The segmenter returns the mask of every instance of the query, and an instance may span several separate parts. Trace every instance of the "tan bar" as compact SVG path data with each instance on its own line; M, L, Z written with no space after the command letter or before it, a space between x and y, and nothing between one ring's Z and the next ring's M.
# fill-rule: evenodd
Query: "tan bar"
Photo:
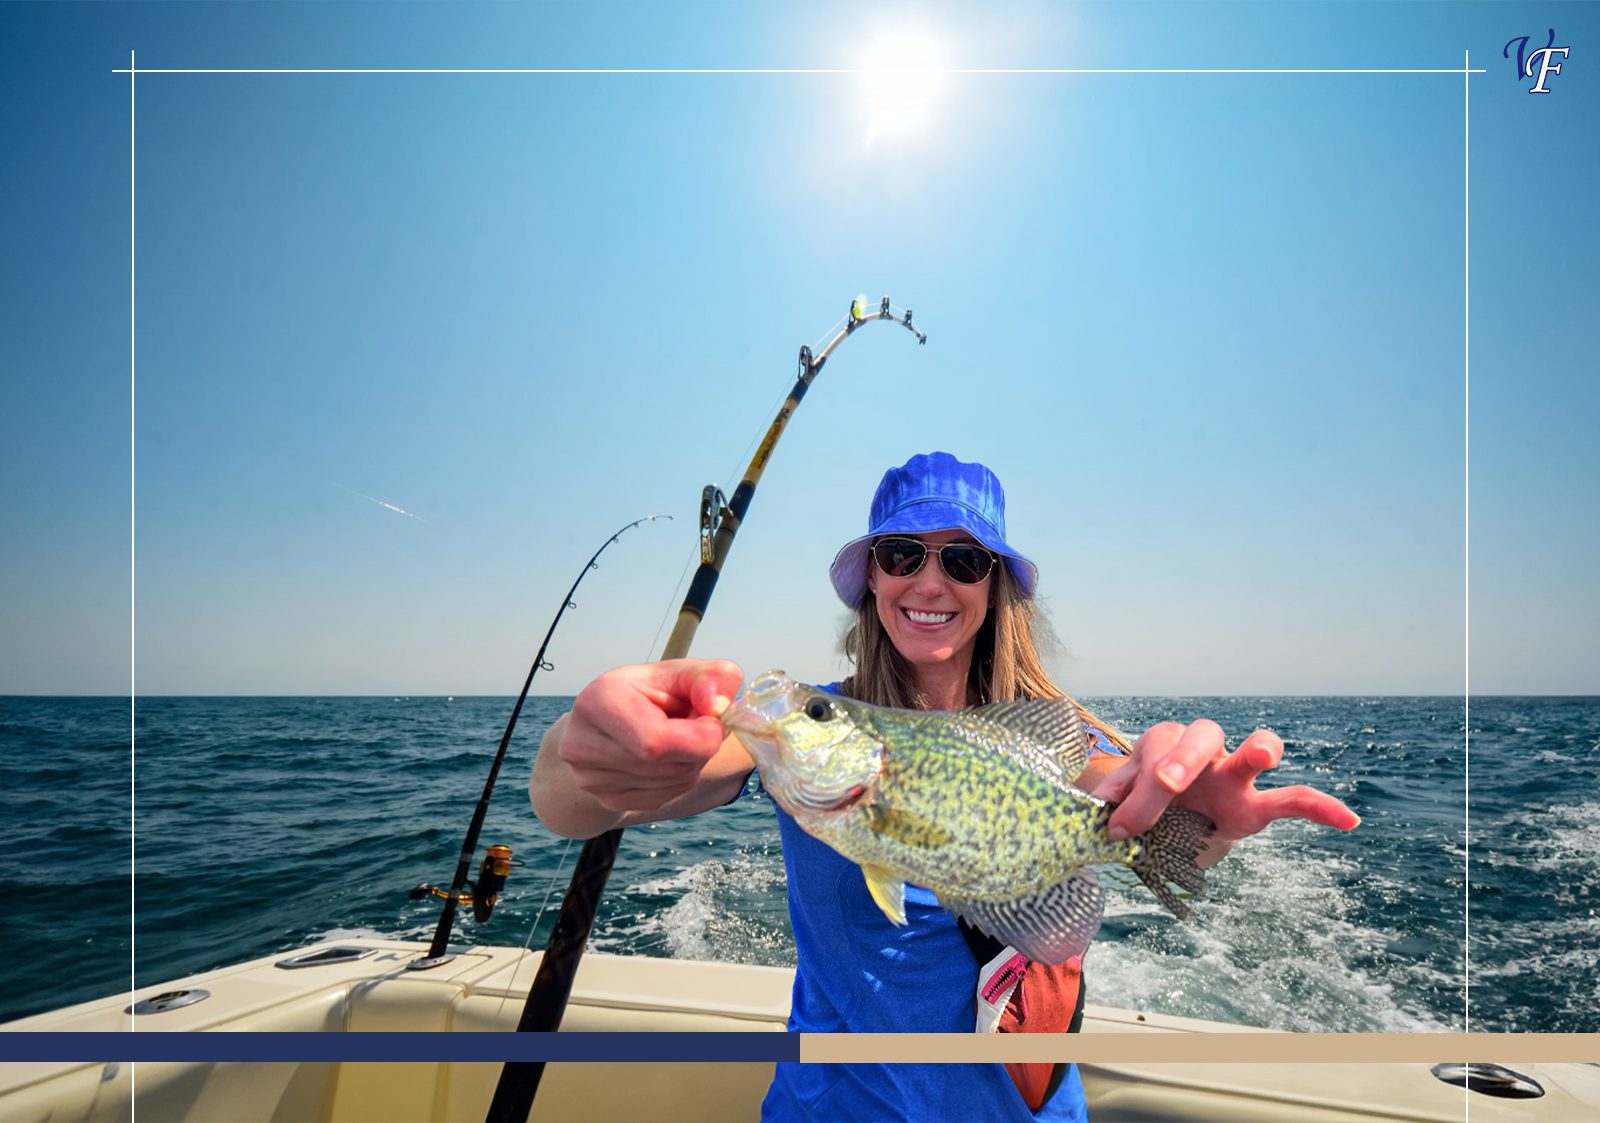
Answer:
M1179 1063L1439 1063L1443 1062L1560 1063L1600 1062L1600 1033L1567 1034L1409 1033L1289 1033L1264 1031L1252 1033L934 1034L801 1034L800 1057L805 1063L939 1063L1072 1061L1088 1063L1160 1062Z

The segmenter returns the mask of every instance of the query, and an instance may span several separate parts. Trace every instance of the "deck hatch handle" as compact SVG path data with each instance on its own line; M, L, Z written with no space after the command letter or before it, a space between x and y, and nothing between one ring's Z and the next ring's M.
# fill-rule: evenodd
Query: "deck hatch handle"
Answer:
M1546 1093L1538 1082L1513 1070L1497 1064L1476 1062L1478 1063L1445 1063L1434 1066L1431 1071L1441 1081L1499 1098L1522 1099L1538 1098Z
M210 992L204 989L195 988L163 992L144 999L125 1008L123 1012L137 1016L160 1013L189 1006L202 1001L211 996Z
M275 966L282 969L295 969L353 962L373 954L379 949L354 946L337 946L299 954L276 962Z

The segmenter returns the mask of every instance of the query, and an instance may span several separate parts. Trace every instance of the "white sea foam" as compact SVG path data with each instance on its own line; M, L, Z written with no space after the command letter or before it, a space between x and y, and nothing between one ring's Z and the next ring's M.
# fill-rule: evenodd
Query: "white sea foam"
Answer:
M1399 881L1379 876L1346 856L1306 853L1299 839L1315 829L1283 825L1272 843L1243 844L1212 876L1212 898L1197 905L1192 922L1177 925L1141 887L1107 895L1108 928L1133 927L1119 939L1109 930L1093 947L1088 961L1091 1001L1168 1013L1300 1031L1411 1031L1459 1029L1424 1009L1402 1004L1399 995L1453 989L1460 975L1388 950L1397 934L1362 924L1358 899L1403 901L1409 889ZM783 866L776 854L742 854L729 859L710 859L626 888L628 899L671 897L672 904L638 911L597 933L596 945L611 950L701 959L792 965L795 951L782 906Z
M1600 945L1600 916L1580 915L1560 919L1473 927L1474 1027L1512 1033L1536 1025L1551 1032L1593 1032L1595 1004L1600 1000L1600 977L1594 973L1595 948ZM1539 994L1537 1009L1518 995ZM1563 979L1561 987L1549 987L1544 980Z
M1474 834L1502 835L1505 828L1526 825L1536 828L1538 833L1518 839L1502 841L1497 851L1474 851L1473 859L1494 867L1517 867L1540 872L1559 871L1573 877L1593 878L1600 869L1600 801L1587 801L1576 804L1556 804L1545 809L1530 819L1527 812L1519 809L1475 830Z
M1595 867L1600 867L1600 801L1590 801L1574 805L1559 805L1551 807L1542 818L1547 827L1545 844L1536 855L1535 868L1572 868L1581 864L1590 868L1584 872L1592 876Z
M1402 1007L1396 994L1422 986L1449 986L1451 977L1430 966L1387 953L1394 935L1354 921L1357 899L1338 879L1359 873L1353 861L1297 855L1290 839L1280 838L1273 844L1245 844L1211 874L1212 898L1197 904L1191 921L1180 926L1144 895L1108 897L1108 917L1149 919L1123 938L1097 940L1085 964L1091 1001L1167 1013L1299 1031L1408 1031L1453 1029L1426 1010ZM1404 890L1362 873L1362 894Z
M1559 764L1568 765L1576 763L1570 755L1551 749L1542 749L1531 758L1535 763L1546 764Z
M793 939L787 922L782 859L775 855L744 854L727 860L715 859L694 863L668 876L629 886L625 893L630 898L664 896L677 898L670 906L635 913L630 922L618 925L613 935L618 945L632 951L665 953L674 958L726 961L789 966L795 962Z

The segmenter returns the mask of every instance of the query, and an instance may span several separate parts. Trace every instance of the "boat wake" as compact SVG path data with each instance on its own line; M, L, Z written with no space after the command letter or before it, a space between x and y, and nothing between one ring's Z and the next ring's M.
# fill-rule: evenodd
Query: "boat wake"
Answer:
M1276 827L1272 840L1243 844L1209 874L1210 895L1186 924L1176 924L1154 901L1137 893L1107 895L1107 921L1085 960L1085 974L1090 1002L1290 1031L1379 1032L1459 1029L1400 997L1459 986L1459 973L1419 952L1437 939L1417 932L1407 936L1376 923L1349 885L1359 883L1361 895L1405 895L1403 885L1361 869L1351 858L1300 853L1293 834L1311 837L1313 828Z
M753 853L699 862L670 875L630 885L624 894L629 901L660 900L660 906L635 912L627 923L610 925L595 937L596 946L606 951L774 966L794 966L794 944L787 914L784 867L780 856Z

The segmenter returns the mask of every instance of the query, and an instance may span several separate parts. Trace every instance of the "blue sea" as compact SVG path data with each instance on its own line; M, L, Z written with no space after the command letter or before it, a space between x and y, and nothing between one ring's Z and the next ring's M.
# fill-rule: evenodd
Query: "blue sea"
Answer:
M1187 925L1175 922L1141 889L1111 896L1106 923L1086 962L1091 1001L1289 1030L1462 1030L1470 986L1471 1030L1600 1032L1600 698L1480 698L1471 703L1470 850L1462 699L1399 697L1086 698L1123 729L1209 715L1236 736L1261 725L1281 733L1288 752L1272 783L1311 783L1345 798L1364 819L1349 835L1290 821L1240 845L1211 875L1211 895ZM5 771L0 871L9 955L0 959L0 1021L129 989L131 977L141 986L354 933L427 940L438 918L436 902L409 900L412 886L447 881L513 701L500 697L140 698L132 726L128 699L0 697L0 755ZM628 831L591 946L628 954L792 964L780 846L768 802L750 797L695 819ZM460 940L543 947L578 848L544 831L529 811L525 782L538 737L572 699L534 698L526 706L479 845L507 843L520 861L490 922L463 921Z

